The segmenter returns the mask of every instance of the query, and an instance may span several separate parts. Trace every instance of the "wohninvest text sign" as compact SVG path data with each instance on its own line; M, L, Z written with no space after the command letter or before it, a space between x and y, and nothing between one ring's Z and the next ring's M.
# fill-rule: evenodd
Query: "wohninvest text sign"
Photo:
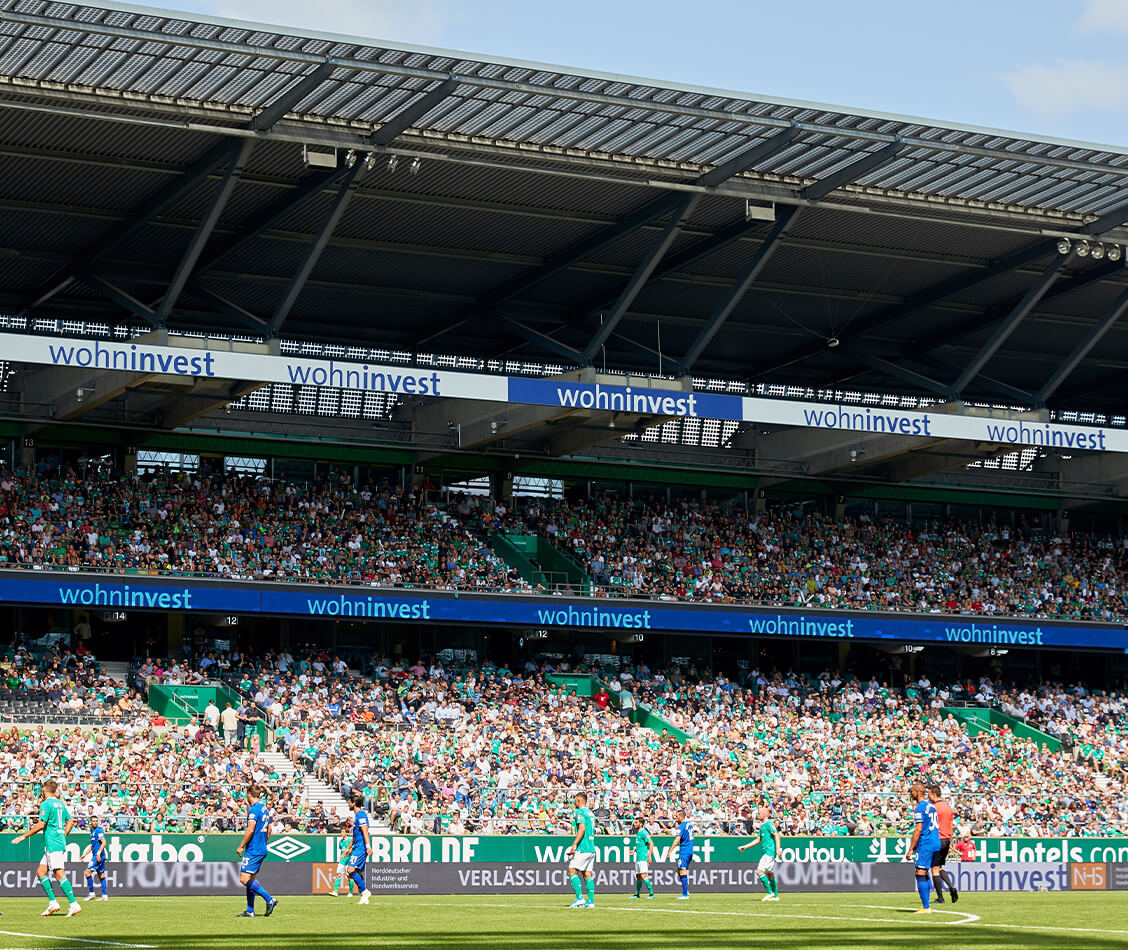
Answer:
M547 597L541 595L435 592L406 589L338 586L138 575L92 575L79 572L0 569L0 602L77 609L113 608L126 610L208 612L230 615L261 614L338 621L375 621L592 630L637 641L650 635L671 634L780 638L802 638L1040 648L1128 649L1128 631L1122 625L1028 620L995 621L984 617L895 614L867 611L821 610L620 599Z
M199 379L222 379L344 389L421 397L435 397L533 405L573 410L618 412L660 417L706 418L882 435L961 440L1019 446L1042 446L1081 451L1128 452L1128 430L1052 423L1031 412L1020 417L981 415L972 411L906 410L685 391L651 386L505 376L427 368L206 348L206 341L183 338L174 346L126 341L88 340L0 333L5 358L11 361L92 371L108 371Z

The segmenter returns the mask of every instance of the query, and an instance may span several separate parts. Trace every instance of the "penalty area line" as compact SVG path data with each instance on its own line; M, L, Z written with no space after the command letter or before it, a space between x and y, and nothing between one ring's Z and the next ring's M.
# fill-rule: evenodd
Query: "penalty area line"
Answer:
M130 948L130 950L157 950L156 945L140 944L84 938L0 930L0 935L11 936L69 943L98 946L124 948Z

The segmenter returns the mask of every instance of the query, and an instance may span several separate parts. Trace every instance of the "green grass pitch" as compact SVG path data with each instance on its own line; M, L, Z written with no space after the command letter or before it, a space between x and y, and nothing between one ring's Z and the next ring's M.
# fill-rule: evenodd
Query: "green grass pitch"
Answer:
M632 901L619 894L598 894L595 910L567 910L570 895L525 897L466 895L454 897L373 897L370 906L358 906L354 898L284 897L271 918L235 919L243 904L241 892L228 898L113 898L107 903L85 903L78 918L39 918L44 902L38 899L0 900L0 948L119 950L212 950L216 948L334 950L351 947L513 950L560 948L627 950L738 948L921 948L931 950L984 950L1023 948L1086 950L1128 947L1128 893L1113 893L964 894L960 902L928 917L913 916L914 894L783 895L779 903L761 903L760 895L699 895L684 903L665 893L652 900Z

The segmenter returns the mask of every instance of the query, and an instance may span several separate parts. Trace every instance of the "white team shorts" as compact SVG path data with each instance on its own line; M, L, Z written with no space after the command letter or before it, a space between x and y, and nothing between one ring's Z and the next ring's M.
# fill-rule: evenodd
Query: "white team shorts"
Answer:
M595 854L590 853L574 853L568 862L568 868L582 872L594 872Z
M774 856L762 855L757 866L757 874L761 874L774 872L776 860Z
M336 876L340 877L348 874L350 869L348 868L347 864L343 863L338 863L336 869Z
M66 860L65 851L55 851L49 852L45 851L41 863L46 865L50 871L65 870L65 866Z
M649 869L647 861L635 861L634 864L635 874L648 874Z

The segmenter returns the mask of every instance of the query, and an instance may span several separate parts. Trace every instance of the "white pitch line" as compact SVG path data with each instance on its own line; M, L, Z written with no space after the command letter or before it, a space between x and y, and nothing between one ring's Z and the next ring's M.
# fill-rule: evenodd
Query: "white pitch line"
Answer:
M942 922L914 916L910 919L835 916L792 913L771 913L693 910L686 908L628 907L617 907L600 904L596 909L640 913L656 913L780 919L805 919L828 920L882 924L893 923L926 926L966 926L970 929L1008 929L1068 933L1079 933L1113 935L1128 935L1128 930L1120 930L985 922L980 919ZM567 909L567 905L541 905L502 903L458 902L430 902L416 905L438 907L463 906L468 907L481 906L511 909L529 908L555 910ZM964 913L948 911L933 911L937 913ZM902 907L888 909L905 910ZM876 905L855 905L871 907Z
M978 915L962 912L958 912L950 910L938 910L932 907L932 913L959 916L966 919L955 921L951 921L949 925L962 925L976 922L981 919ZM876 909L896 911L907 913L904 907L898 906L874 905L858 905L871 909Z
M29 933L0 930L0 935L14 936L37 939L95 945L108 947L131 948L135 950L157 950L156 945L139 944L83 938Z
M883 924L888 923L930 926L962 924L966 921L932 921L915 918L911 920L890 918L856 917L836 915L819 915L795 913L773 913L695 910L687 908L663 908L646 905L635 907L622 907L599 904L596 909L603 911L615 911L631 913L665 913L669 914L784 919L808 919ZM470 906L485 906L512 909L530 908L541 909L568 909L568 905L540 905L500 903L434 903L417 905L420 906ZM904 908L893 908L900 911Z

